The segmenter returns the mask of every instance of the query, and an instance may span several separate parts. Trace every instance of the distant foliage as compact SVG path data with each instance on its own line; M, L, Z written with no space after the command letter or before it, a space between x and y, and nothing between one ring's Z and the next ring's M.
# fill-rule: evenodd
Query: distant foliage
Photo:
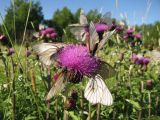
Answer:
M18 44L22 39L23 34L27 18L29 9L31 5L31 9L29 14L30 14L29 16L27 28L28 32L29 30L33 30L33 28L31 24L31 22L32 22L35 28L35 29L39 29L38 28L39 23L43 20L42 8L38 2L34 3L35 2L30 3L25 1L27 0L15 0L13 5L12 3L11 5L6 11L7 13L5 17L4 21L7 27L8 31L12 38L14 38L14 35L16 35L18 42L17 40Z
M154 47L160 47L160 22L158 21L153 24L144 24L140 26L136 26L136 30L141 31L142 33L145 47L151 48Z

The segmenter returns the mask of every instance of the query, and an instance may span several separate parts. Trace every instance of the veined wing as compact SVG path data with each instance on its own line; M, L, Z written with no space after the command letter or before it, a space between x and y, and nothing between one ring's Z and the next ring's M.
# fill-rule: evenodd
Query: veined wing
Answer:
M46 100L48 101L49 100L54 96L60 93L64 88L66 84L66 82L65 77L66 77L64 73L61 73L58 77L58 78L53 86L50 90L48 94L47 95Z
M84 95L85 97L90 103L95 104L100 103L104 105L112 105L113 101L112 95L111 94L109 90L102 79L103 78L99 75L96 75L95 78L91 78L88 83L85 89Z
M103 48L108 39L112 36L115 31L116 30L114 30L110 32L106 32L105 36L103 38L98 45L98 47L97 51L98 51Z
M100 22L108 24L112 24L112 21L111 16L112 16L111 12L107 12L101 17Z
M95 45L99 43L99 37L97 32L96 31L95 24L94 26L93 22L91 22L89 28L90 38L89 42L90 40L89 45L90 43L89 47L90 45L90 50L93 51L95 47Z
M80 25L87 26L88 25L88 21L86 16L84 12L85 11L81 9L80 16L79 21L80 19Z
M116 73L115 69L110 65L107 63L103 61L100 61L100 66L96 73L98 74L105 80L108 78L113 77Z
M52 62L53 64L55 60L55 56L58 50L61 48L65 46L65 44L61 43L43 43L33 46L33 49L39 56L40 61L44 64L48 66L52 64Z
M74 27L70 29L71 33L75 36L77 40L82 40L84 35L85 35L85 31L84 27Z

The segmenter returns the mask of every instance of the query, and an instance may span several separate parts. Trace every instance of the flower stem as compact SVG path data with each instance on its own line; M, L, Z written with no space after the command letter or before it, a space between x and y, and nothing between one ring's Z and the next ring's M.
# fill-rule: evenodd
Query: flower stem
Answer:
M141 120L143 111L143 94L144 84L142 80L141 83L141 91L140 89L141 97L141 101L140 101L142 109L139 111L138 116L138 120Z
M63 120L68 120L68 117L67 110L64 110L64 116Z
M51 88L51 76L50 65L47 70L48 73L47 78L48 88L48 92ZM46 120L49 120L50 118L48 110L46 113ZM50 107L50 101L47 101L47 108L49 111Z
M89 108L88 119L86 120L91 120L91 104L89 102Z
M15 88L15 77L14 79L15 75L15 70L13 58L11 55L12 70L12 109L13 109L12 113L13 111L12 115L12 119L15 120L16 118L16 101Z
M98 102L97 107L97 120L100 120L100 112L101 106Z
M151 112L151 93L152 92L148 91L148 97L149 107L148 111L149 109L148 114L148 116L150 120Z
M155 113L157 116L158 111L159 101L159 96L157 96L156 99L156 108L155 106L156 109Z
M81 92L81 98L80 102L81 106L81 120L85 119L84 118L84 117L83 113L84 109L83 97L84 95L82 89Z

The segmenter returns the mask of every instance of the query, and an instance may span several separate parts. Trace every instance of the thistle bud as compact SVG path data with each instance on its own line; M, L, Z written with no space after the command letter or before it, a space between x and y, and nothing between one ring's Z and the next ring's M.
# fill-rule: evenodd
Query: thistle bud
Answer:
M9 48L8 50L8 54L6 55L10 56L15 52L13 48Z
M26 57L29 57L31 55L31 51L27 50L26 53Z
M119 53L119 59L121 62L124 58L124 53Z
M73 98L75 100L77 100L78 96L78 95L77 91L73 90L72 90L70 95L72 99Z
M74 110L72 109L76 108L76 101L74 99L70 98L66 100L65 105L65 109L70 110Z
M149 91L150 90L153 88L153 80L147 80L146 83L146 87Z

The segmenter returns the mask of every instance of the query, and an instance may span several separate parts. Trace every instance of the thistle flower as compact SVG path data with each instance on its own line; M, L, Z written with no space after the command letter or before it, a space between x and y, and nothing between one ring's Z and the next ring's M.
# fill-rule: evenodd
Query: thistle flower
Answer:
M142 37L140 33L138 33L133 36L138 40L140 40Z
M8 50L8 54L6 55L10 56L15 52L13 48L9 48Z
M68 98L65 103L65 109L70 110L74 110L72 109L76 108L76 101L74 99L70 98Z
M105 24L101 23L97 23L95 24L96 30L98 33L102 33L107 30L109 30L109 26Z
M153 87L153 80L147 80L146 82L146 86L148 90L151 90Z
M144 65L148 65L149 61L150 63L150 58L144 57L143 59L143 63Z
M103 38L103 33L111 28L107 25L103 23L96 23L95 26L97 32L100 40L104 39Z
M111 31L115 29L116 29L117 25L113 23L110 27L109 31L110 29Z
M77 100L78 96L78 95L77 91L73 90L72 90L70 94L70 97L76 100Z
M130 35L133 34L134 30L132 29L128 29L127 31L126 29L126 34Z
M3 45L7 45L9 42L6 36L5 35L1 35L0 33L0 41Z
M147 66L150 61L150 58L146 57L144 57L141 55L137 55L134 53L133 55L132 53L131 61L132 59L133 63L140 65L146 65Z
M59 63L62 67L66 67L67 69L72 70L75 72L78 72L84 75L88 75L89 76L94 74L98 68L98 59L94 58L96 57L91 56L89 51L87 47L80 45L69 45L67 46L58 53L57 58Z
M135 62L138 60L138 56L134 53L133 52L131 59L133 63L137 63Z
M115 26L117 27L115 28L117 33L121 33L123 30L123 28L119 26Z
M26 57L29 57L31 55L31 51L29 50L27 50L26 53Z
M60 43L44 43L37 45L35 45L33 49L36 51L39 56L41 61L46 65L57 64L57 68L61 69L60 70L59 75L54 77L56 81L54 85L51 89L47 95L46 100L50 100L53 96L58 94L59 92L63 90L67 82L78 83L82 80L83 76L86 76L90 78L90 79L87 85L84 94L85 98L94 104L99 103L103 104L104 105L110 105L113 103L113 99L111 94L104 82L103 79L105 79L113 76L115 72L115 70L108 64L95 57L95 48L99 43L96 42L100 40L98 40L96 35L96 39L90 39L88 40L93 40L93 43L88 46L79 45L79 44L74 45L74 44L67 45ZM95 27L93 23L91 21L92 31L96 32L95 31ZM90 35L89 33L89 37L93 38L95 34L91 33ZM103 44L100 45L103 46Z
M0 41L3 42L7 41L7 38L3 35L0 34Z
M44 37L50 39L54 39L58 36L57 35L56 31L52 28L45 28L39 31L39 35L43 38Z

